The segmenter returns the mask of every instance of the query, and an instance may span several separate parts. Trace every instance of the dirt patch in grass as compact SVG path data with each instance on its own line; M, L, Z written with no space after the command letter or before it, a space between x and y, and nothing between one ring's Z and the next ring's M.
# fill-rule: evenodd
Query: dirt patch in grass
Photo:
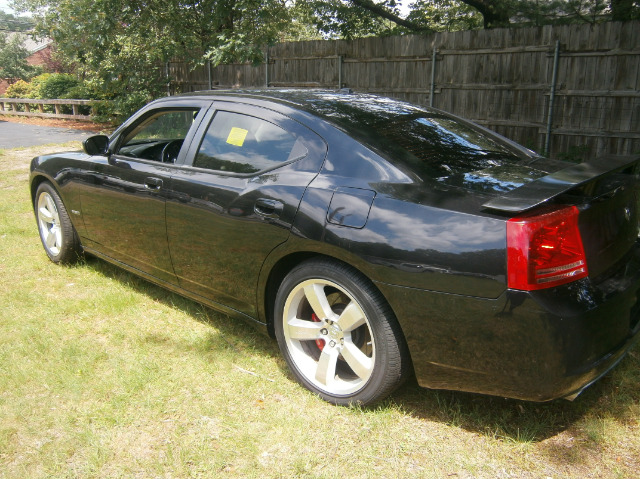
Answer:
M42 126L66 128L86 131L103 132L112 132L115 128L113 125L88 121L81 121L60 119L31 117L12 116L0 115L0 120L16 123L21 123Z

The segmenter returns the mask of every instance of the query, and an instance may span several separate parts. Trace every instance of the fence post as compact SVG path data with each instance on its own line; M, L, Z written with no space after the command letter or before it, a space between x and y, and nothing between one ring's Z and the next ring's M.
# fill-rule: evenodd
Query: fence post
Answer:
M546 136L545 139L544 152L545 156L550 156L550 146L552 130L553 113L556 89L558 65L559 63L559 53L560 43L558 39L556 42L554 56L554 60L550 93L548 115Z
M265 87L269 88L269 48L267 45L265 53Z
M213 89L212 74L211 65L211 61L209 60L207 61L208 77L208 89L211 90Z
M342 55L338 55L338 89L339 91L342 87L343 83L343 60L344 56Z
M431 80L429 100L429 106L432 107L434 106L435 80L436 66L436 58L437 50L434 44L432 55L432 59Z
M167 96L171 96L170 78L169 75L170 67L170 63L168 62L166 62L165 67L165 71L167 90Z

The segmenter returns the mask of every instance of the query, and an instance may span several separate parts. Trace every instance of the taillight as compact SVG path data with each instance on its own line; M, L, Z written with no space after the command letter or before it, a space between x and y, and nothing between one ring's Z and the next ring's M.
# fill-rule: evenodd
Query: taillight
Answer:
M587 264L582 241L578 226L578 209L574 206L566 206L536 214L522 216L510 219L507 223L507 267L509 288L524 290L536 290L564 284L588 276Z

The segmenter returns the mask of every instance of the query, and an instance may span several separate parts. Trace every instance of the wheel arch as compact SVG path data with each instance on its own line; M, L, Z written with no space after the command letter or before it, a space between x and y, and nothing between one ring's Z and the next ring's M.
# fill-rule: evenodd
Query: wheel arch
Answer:
M325 400L338 405L357 404L371 404L382 399L390 394L414 373L413 363L406 339L393 309L380 289L367 275L347 262L323 253L308 254L304 252L285 256L275 264L268 285L271 292L264 297L269 303L268 329L274 334L286 363L299 383ZM350 332L339 339L341 328L333 325L340 323L331 314L338 312L333 306L328 306L334 311L324 316L316 306L312 306L317 315L309 313L309 305L323 303L318 298L311 303L307 290L307 285L313 285L311 297L318 297L328 293L316 293L316 285L329 286L332 293L345 294L349 297L347 303L355 302L355 306L347 316L352 318L354 310L360 311L361 322L358 326L359 333L352 337ZM318 336L311 336L301 339L290 335L290 321L292 310L297 317L304 318L312 324L324 321L326 329L317 329ZM352 353L355 347L361 357L369 357L371 362L356 360ZM322 338L327 334L335 340L319 339L325 343L311 343L313 337ZM342 359L343 368L338 372L338 365L345 351L350 353ZM306 323L304 319L294 319L295 324L301 321ZM325 374L336 380L327 381ZM367 344L371 346L366 350L360 349ZM328 294L324 304L329 305ZM322 311L326 311L325 306L320 306ZM298 309L305 303L304 310ZM360 337L360 343L354 338ZM329 365L333 361L333 369Z
M36 192L41 184L46 182L52 185L52 186L60 196L62 200L62 196L54 181L45 175L41 174L35 174L30 180L30 189L31 201L33 205L36 197Z
M282 282L289 272L296 266L305 261L313 259L324 259L338 262L353 270L369 283L380 295L384 300L399 326L400 325L393 307L383 292L363 269L344 259L336 255L329 254L325 252L312 251L310 250L292 252L282 256L269 268L264 286L260 290L264 296L258 302L261 308L260 315L265 321L268 333L270 337L275 338L274 321L274 310L276 295L279 288ZM400 326L402 334L402 338L407 346L407 340Z
M30 185L33 211L38 227L40 238L46 253L51 261L62 264L71 264L77 262L82 254L82 248L79 237L59 189L55 183L43 175L31 176ZM41 195L48 195L47 206L41 206L40 201ZM50 211L43 221L41 215L44 209ZM54 237L53 244L49 241ZM55 226L56 232L52 233Z
M263 293L262 301L258 301L262 308L259 315L266 321L268 335L275 339L274 320L273 320L276 295L279 288L286 275L297 265L305 261L315 258L332 257L318 253L309 251L310 252L297 252L288 254L280 258L269 270L265 285L261 290Z

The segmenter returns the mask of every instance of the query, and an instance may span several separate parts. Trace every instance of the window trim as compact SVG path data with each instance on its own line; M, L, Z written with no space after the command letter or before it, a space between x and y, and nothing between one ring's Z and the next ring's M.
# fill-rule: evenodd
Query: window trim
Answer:
M187 155L187 159L183 164L177 165L181 169L220 176L242 178L250 178L262 175L291 164L298 162L315 154L317 147L314 143L322 142L325 155L327 150L326 143L321 137L304 125L282 113L263 107L225 101L215 101L201 122L195 134L192 142ZM222 170L216 170L194 166L193 164L210 125L218 112L228 112L253 117L271 123L284 130L296 138L301 140L307 151L306 154L252 173L239 173Z
M190 101L175 105L163 103L159 104L153 103L142 109L119 128L115 132L109 145L109 149L113 152L108 156L121 161L135 161L153 165L157 165L166 167L183 165L187 159L193 143L204 119L206 118L211 106L211 101ZM184 139L181 149L176 162L172 164L164 163L159 161L132 157L120 154L119 151L123 143L138 126L142 126L148 119L156 115L164 112L179 111L185 111L187 110L197 110L198 112Z

